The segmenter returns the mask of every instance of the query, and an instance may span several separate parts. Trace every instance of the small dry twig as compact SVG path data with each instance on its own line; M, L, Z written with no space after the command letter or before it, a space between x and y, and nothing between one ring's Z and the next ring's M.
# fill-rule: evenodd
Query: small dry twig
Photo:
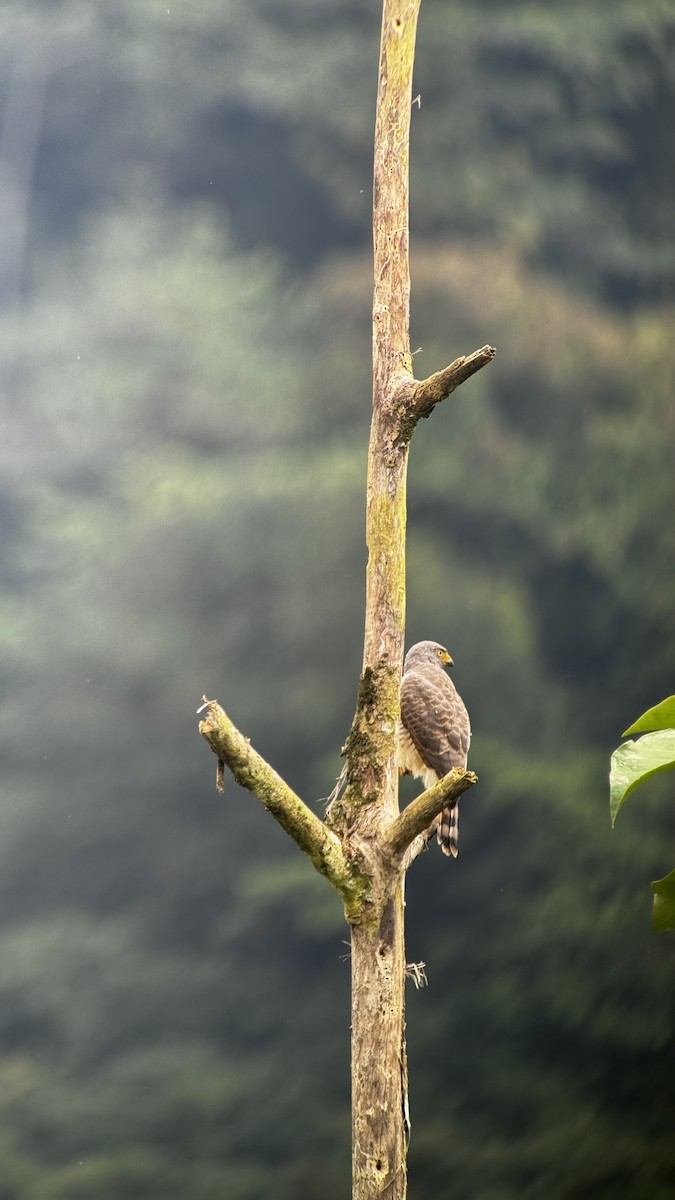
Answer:
M411 978L417 990L428 985L428 981L425 969L426 965L424 961L416 963L406 964L406 977Z

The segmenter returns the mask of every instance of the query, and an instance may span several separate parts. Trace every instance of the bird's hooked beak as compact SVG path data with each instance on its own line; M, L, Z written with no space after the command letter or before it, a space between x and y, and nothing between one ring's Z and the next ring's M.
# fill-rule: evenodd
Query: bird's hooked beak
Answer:
M441 660L444 664L454 668L454 662L450 654L444 649L440 656Z

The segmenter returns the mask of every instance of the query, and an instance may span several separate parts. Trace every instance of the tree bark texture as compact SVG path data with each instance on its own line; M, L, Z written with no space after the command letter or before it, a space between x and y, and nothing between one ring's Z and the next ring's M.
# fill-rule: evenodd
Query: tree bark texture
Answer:
M400 686L405 630L406 477L410 440L418 420L429 416L435 406L495 354L490 346L454 363L424 382L413 378L409 336L410 277L409 266L409 144L415 40L420 0L383 0L374 153L373 214L374 278L373 313L373 406L368 461L366 536L368 551L363 671L355 721L346 747L348 764L345 815L355 861L372 882L359 919L352 927L352 1098L353 1200L404 1200L406 1193L406 1153L409 1134L404 999L405 969L403 883L405 870L428 840L420 821L430 808L398 816L397 732L400 713ZM430 804L432 810L443 792L459 796L476 778L463 771L460 778L441 780Z
M407 1066L404 1033L404 1007L405 957L402 914L403 900L403 875L399 872L394 888L389 879L383 878L383 902L373 923L354 925L351 937L353 1058L352 1063L353 1116L352 1129L353 1195L358 1200L381 1197L387 1200L405 1196L408 1129L407 1110Z
M359 839L370 837L398 815L398 781L396 747L405 628L406 479L409 439L401 437L402 393L412 376L409 337L409 142L415 38L420 0L384 0L380 48L374 154L373 211L374 284L373 305L373 411L369 446L366 509L367 570L363 674L371 672L371 702L356 713L355 726L369 735L367 750L348 742L349 780L358 796L354 824ZM403 1200L406 1194L407 1106L407 1071L404 1006L405 960L402 870L390 862L371 868L371 902L362 922L352 927L352 1200ZM363 806L372 783L375 794Z
M216 701L204 701L208 711L199 728L218 758L217 785L222 786L222 763L260 800L341 896L351 931L353 1200L404 1200L406 1193L406 1152L409 1133L404 999L405 969L403 888L406 869L426 844L430 822L477 779L470 771L453 770L399 814L398 800L397 739L405 626L406 480L409 445L417 423L495 355L489 345L461 358L422 382L413 378L409 339L408 166L414 50L420 0L383 0L375 135L373 213L374 271L373 322L373 406L369 447L366 507L367 575L363 665L353 723L345 745L344 793L340 794L342 775L322 822L255 751Z

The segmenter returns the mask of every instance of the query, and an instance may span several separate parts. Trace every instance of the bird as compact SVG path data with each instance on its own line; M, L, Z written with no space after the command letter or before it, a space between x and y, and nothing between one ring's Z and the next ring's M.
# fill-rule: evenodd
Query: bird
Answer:
M417 643L410 648L405 658L401 686L401 715L398 737L398 764L400 774L408 774L423 779L425 790L455 767L466 768L471 735L470 719L463 701L445 670L445 666L454 666L453 660L446 648L437 642L427 640ZM454 857L458 855L458 801L436 817L429 834L436 828L438 842L444 854Z

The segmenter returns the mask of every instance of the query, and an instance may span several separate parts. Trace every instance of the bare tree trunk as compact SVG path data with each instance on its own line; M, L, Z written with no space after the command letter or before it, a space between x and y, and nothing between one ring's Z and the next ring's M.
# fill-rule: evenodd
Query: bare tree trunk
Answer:
M406 474L409 445L417 422L495 355L488 345L421 382L413 379L409 340L408 165L413 61L419 0L383 0L375 138L373 224L374 256L373 341L373 410L369 446L366 509L367 568L364 655L355 716L345 747L344 794L338 788L322 822L254 750L215 701L203 700L208 713L199 728L218 757L217 786L222 789L222 763L261 801L340 894L351 929L352 985L352 1126L353 1200L404 1200L406 1193L406 1153L409 1134L404 996L406 971L403 896L405 871L423 847L432 818L477 780L472 772L455 769L398 813L397 736L405 623Z
M370 671L379 696L366 718L384 774L377 782L378 797L361 810L355 826L366 840L374 817L380 825L398 814L398 778L396 766L396 740L405 628L406 481L409 439L401 437L397 398L398 388L411 377L409 330L409 268L408 171L412 76L419 0L384 0L380 48L374 154L373 209L374 284L373 307L373 411L369 447L366 520L368 556L363 671ZM373 864L371 895L366 918L352 928L352 1200L403 1200L406 1194L407 1108L407 1068L405 1038L405 960L402 868L386 861ZM349 766L366 786L373 767L360 762L358 754L349 757Z
M353 927L351 942L352 964L352 1155L354 1200L404 1197L406 1192L407 1108L407 1070L404 1031L404 996L405 962L402 898L403 882L400 875L394 887L387 880L386 891L390 894L375 923Z
M362 694L347 748L349 782L345 802L350 818L351 842L368 861L362 868L372 884L358 922L352 926L352 1129L353 1200L403 1200L406 1194L406 1153L409 1134L404 988L406 970L403 903L404 873L415 853L400 857L384 853L383 832L398 816L397 733L405 622L406 475L410 440L417 422L455 387L453 371L461 370L467 359L452 365L449 377L419 384L413 379L409 335L409 143L415 39L420 0L383 0L374 149L373 226L374 264L373 329L373 410L369 446L366 524L368 556ZM486 347L478 366L495 353Z

